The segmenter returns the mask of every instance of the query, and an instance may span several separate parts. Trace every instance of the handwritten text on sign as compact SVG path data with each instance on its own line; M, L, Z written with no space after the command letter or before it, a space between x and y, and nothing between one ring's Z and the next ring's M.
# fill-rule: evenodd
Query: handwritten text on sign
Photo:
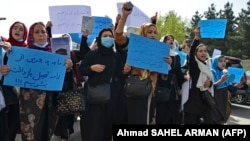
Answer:
M112 26L112 19L111 19L107 17L105 17L93 16L94 20L94 23L92 32L89 36L88 34L88 38L87 41L89 45L91 44L93 40L97 37L100 31L105 28L111 28Z
M128 47L128 52L127 63L132 66L140 68L147 69L151 71L160 72L158 73L168 74L168 64L164 61L164 57L169 56L169 54L170 48L168 44L160 42L156 40L151 39L134 34L131 33Z
M16 86L27 88L39 89L44 90L62 90L63 83L65 75L66 70L65 63L64 59L65 61L66 56L50 53L48 52L31 49L24 48L20 47L12 47L7 64L10 66L10 72L5 76L4 83L5 85Z
M51 20L53 25L52 30L52 34L73 33L79 33L81 32L82 22L82 17L85 16L91 16L91 8L90 6L80 5L62 5L60 6L49 6L49 10L50 22Z

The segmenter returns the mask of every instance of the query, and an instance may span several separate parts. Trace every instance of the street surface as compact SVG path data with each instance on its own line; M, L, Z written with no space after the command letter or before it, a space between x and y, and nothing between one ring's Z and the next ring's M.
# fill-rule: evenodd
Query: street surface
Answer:
M232 103L232 110L231 115L227 123L227 125L250 125L250 103L246 105L241 105ZM69 141L81 141L80 128L79 123L80 125L80 121L79 120L75 122L74 127L75 132L72 134ZM53 136L52 140L50 141L60 141L60 139L59 137ZM21 139L20 135L17 135L17 137L15 141L21 141Z

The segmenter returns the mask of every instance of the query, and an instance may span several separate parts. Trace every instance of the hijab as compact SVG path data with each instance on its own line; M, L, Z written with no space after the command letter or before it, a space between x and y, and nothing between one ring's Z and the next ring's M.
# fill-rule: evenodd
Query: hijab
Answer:
M218 67L219 59L225 57L222 55L216 55L218 56L214 56L212 59L212 71L214 78L214 82L216 82L221 79L221 77L223 74L223 70ZM218 86L216 87L218 88L222 88L227 86L229 84L227 83L229 82L225 81Z
M42 22L39 22L32 24L29 29L28 38L28 48L36 49L38 50L42 50L46 51L51 52L51 45L49 41L49 36L47 36L47 40L46 44L47 44L46 46L42 48L35 45L34 39L33 37L34 31L34 27L39 24L45 27L45 26Z
M165 36L161 37L160 42L166 43L166 41L168 37L172 37L174 41L173 44L174 42L174 46L172 49L170 46L170 56L176 56L177 54L175 50L176 46L174 36L170 34L166 34L168 35L163 35Z
M200 70L200 72L199 77L197 82L196 87L200 89L200 91L204 91L207 90L212 94L210 95L214 96L214 89L213 84L211 87L207 88L205 88L203 82L208 81L208 80L214 82L214 80L213 75L211 69L211 64L210 59L208 59L205 61L204 62L199 60L195 55L195 59L197 63ZM207 54L207 58L210 58L208 52Z
M105 28L103 29L99 32L98 38L97 36L96 40L98 49L98 53L99 52L102 54L106 55L110 55L114 53L113 47L114 45L110 48L104 47L101 42L101 37L103 33L103 32L108 31L110 31L112 34L114 38L113 32L111 28Z
M157 76L158 73L156 72L151 72L145 69L144 69L133 67L131 71L132 74L137 74L141 80L145 80L143 79L150 78L152 81L152 88L151 92L153 95L155 87L156 86ZM140 35L144 37L146 37L148 31L151 26L153 26L157 29L156 25L152 23L144 23L140 28Z
M7 39L3 38L3 40L8 42L13 46L18 46L27 47L27 45L26 41L28 32L27 28L24 23L17 21L15 22L11 25L11 26L9 30L9 38ZM18 23L22 24L24 28L24 32L22 41L19 41L15 40L13 36L12 35L12 29L13 29L15 24L16 24Z
M149 27L153 26L157 29L156 25L152 23L144 23L140 28L140 35L144 37L146 37L147 33L149 29Z

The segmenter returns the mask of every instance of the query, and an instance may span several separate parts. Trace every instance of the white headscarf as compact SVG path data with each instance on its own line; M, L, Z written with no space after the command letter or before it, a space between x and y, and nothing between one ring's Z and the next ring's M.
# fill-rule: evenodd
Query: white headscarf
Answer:
M201 72L200 73L196 86L198 89L199 87L201 91L209 90L208 91L212 94L210 95L214 96L214 91L213 84L211 87L207 88L204 87L203 82L208 81L208 80L214 82L214 80L212 79L214 79L211 69L211 63L209 59L206 60L208 61L204 62L206 63L202 62L196 58L196 57L195 55L195 59ZM209 54L207 52L207 58L209 58Z
M72 36L71 38L70 34L66 33L61 36L66 37L70 38L69 39L69 43L70 49L71 51L73 49L73 45Z
M174 43L174 47L172 49L170 45L169 44L170 48L170 56L176 56L177 54L175 50L176 46L175 41ZM163 35L165 36L161 37L160 42L163 42L164 44L164 38L169 35Z

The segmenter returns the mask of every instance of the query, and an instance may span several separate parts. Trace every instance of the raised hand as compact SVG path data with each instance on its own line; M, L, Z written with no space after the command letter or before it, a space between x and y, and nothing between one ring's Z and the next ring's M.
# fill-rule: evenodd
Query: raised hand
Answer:
M151 17L151 21L157 21L158 12L156 12L154 16Z
M198 28L195 28L194 32L195 36L195 40L196 38L197 40L200 39L200 27L196 27Z
M125 2L123 5L122 10L123 16L127 16L131 14L133 9L134 8L130 8L129 10L128 2Z

